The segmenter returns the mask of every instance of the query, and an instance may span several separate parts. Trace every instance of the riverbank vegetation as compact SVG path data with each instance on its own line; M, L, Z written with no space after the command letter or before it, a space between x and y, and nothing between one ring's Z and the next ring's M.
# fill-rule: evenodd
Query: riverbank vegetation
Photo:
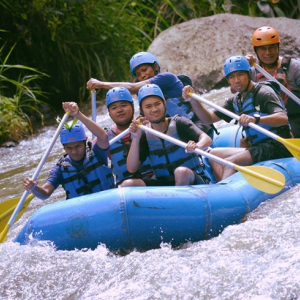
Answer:
M43 125L44 116L40 109L46 105L41 99L44 99L44 94L37 82L42 79L42 77L46 75L33 68L21 65L11 65L7 64L10 54L14 49L14 45L10 50L6 57L2 61L2 54L5 46L4 44L0 50L0 146L3 142L10 141L17 142L23 138L34 132L31 120L34 116L38 117L41 125ZM11 71L18 73L19 77L14 80L11 76Z
M1 102L0 121L2 135L0 141L7 139L18 140L33 131L29 117L38 114L41 118L40 101L43 101L55 109L60 109L61 102L73 100L81 103L88 98L89 94L85 87L87 80L91 77L100 78L109 81L117 81L132 80L129 70L128 62L133 54L139 51L145 51L158 34L171 26L191 19L225 12L256 16L278 17L283 15L290 18L299 18L300 5L297 0L280 1L276 0L257 1L249 0L245 1L231 0L161 0L157 1L149 0L130 1L126 0L48 0L0 0L0 41L6 46L1 49L2 72L6 72L5 80L11 80L9 88L0 88ZM5 127L9 123L25 125L16 135L3 134L3 131L10 131L14 129ZM22 68L17 65L27 66Z

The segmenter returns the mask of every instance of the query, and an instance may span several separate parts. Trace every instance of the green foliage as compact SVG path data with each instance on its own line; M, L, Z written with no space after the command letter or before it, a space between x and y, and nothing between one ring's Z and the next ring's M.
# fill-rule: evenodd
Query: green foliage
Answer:
M0 59L0 138L0 144L8 140L18 141L28 135L33 133L33 129L31 120L28 114L33 115L39 115L39 116L43 125L43 114L39 109L44 103L36 97L43 97L43 94L38 86L35 86L35 82L46 74L43 74L32 68L21 65L11 65L7 64L8 59L14 48L13 46L10 51L3 61ZM16 80L7 75L13 70L17 70L18 74L24 74ZM4 44L0 50L0 58L5 46Z
M18 141L25 137L28 133L28 131L32 130L30 123L26 122L26 115L25 120L17 108L17 104L18 100L14 98L7 98L0 95L0 144L8 140L13 141Z
M90 77L98 78L105 81L128 81L132 80L129 69L129 61L133 54L139 51L145 51L158 34L173 25L196 18L225 12L256 16L265 16L274 17L284 15L290 18L299 18L300 0L198 0L42 0L0 0L0 40L7 44L7 48L1 50L1 56L9 57L11 66L2 63L0 75L7 74L1 81L2 105L9 105L8 102L17 107L21 116L28 120L27 112L39 114L39 103L36 97L40 90L49 95L48 104L56 108L61 107L61 101L74 101L79 102L87 98L86 83ZM9 110L13 115L17 116L16 110ZM44 76L41 81L40 76L46 74L50 76Z
M17 41L16 50L10 57L14 64L28 65L50 75L42 81L42 89L51 95L55 95L50 102L56 107L60 107L61 102L70 100L81 101L87 97L86 82L90 77L99 78L110 81L131 80L128 63L132 55L138 51L147 50L150 44L159 33L173 25L195 18L226 12L246 14L258 14L257 8L253 9L252 5L263 1L249 0L245 1L233 0L125 0L35 0L0 0L1 13L0 18L1 29L5 30L0 33L0 38L7 41L9 48ZM285 14L292 6L292 2L298 0L287 0L273 5L281 9ZM18 76L17 72L12 75Z
M135 50L142 48L144 35L133 28L133 24L140 24L130 10L130 2L113 0L105 1L90 0L74 1L59 0L55 1L46 0L26 1L16 0L11 2L5 1L7 7L0 16L1 23L7 34L0 35L10 43L17 41L16 50L11 58L16 62L26 62L30 65L51 76L43 81L43 89L56 97L55 105L59 106L62 101L74 100L79 101L86 96L85 86L87 81L91 76L104 79L117 80L128 78L128 63Z
M224 12L223 4L224 0L204 0L200 1L196 0L190 0L186 1L178 0L167 0L155 1L143 0L141 1L132 2L131 4L138 19L143 20L142 25L143 31L150 42L160 33L171 26L196 18L212 15Z
M299 19L300 15L300 0L249 0L245 1L233 0L224 0L224 7L225 11L230 13L247 15L255 17L285 17L290 18Z

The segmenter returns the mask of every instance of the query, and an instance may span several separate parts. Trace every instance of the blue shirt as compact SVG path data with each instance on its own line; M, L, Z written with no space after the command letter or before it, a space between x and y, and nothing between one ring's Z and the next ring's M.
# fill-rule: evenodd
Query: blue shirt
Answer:
M56 164L52 169L46 182L50 183L55 189L60 185L63 183L63 177L59 166ZM103 165L108 165L108 158L107 160L108 154L108 149L105 150L101 149L95 142L92 147L92 151L94 151L96 155L103 163ZM67 155L68 159L72 161L72 165L76 167L79 171L83 169L83 160L79 161L75 161L73 160Z
M162 72L149 79L150 83L158 85L161 89L166 99L171 98L175 98L182 97L182 90L184 86L183 84L177 76L172 73L168 72Z

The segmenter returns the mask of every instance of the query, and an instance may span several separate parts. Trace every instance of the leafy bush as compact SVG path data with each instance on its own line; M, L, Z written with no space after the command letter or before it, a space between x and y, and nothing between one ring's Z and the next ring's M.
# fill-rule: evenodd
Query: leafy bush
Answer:
M1 63L0 68L0 144L8 140L16 141L17 142L29 134L33 134L33 128L31 120L28 114L33 115L38 115L40 118L43 126L43 115L39 108L45 103L37 98L43 96L39 86L35 86L34 83L44 75L46 75L32 68L20 65L11 65L7 64L8 59L14 48L13 46L10 51L3 61L0 60ZM11 79L11 77L6 74L13 70L17 70L19 74L24 73L23 77L19 77L17 80ZM0 50L0 57L5 46L5 44ZM12 97L8 95L15 95Z
M42 89L55 97L52 97L51 104L56 107L60 107L61 102L70 100L79 101L86 99L88 94L85 89L87 80L91 77L99 78L110 81L131 80L128 63L132 55L141 50L146 50L155 37L161 32L171 26L191 19L226 12L259 15L259 11L255 12L253 6L265 2L273 7L278 7L288 16L287 12L293 11L293 17L299 16L299 5L296 0L279 1L279 3L273 4L268 0L249 0L245 1L231 0L143 0L136 1L122 0L33 0L0 0L1 13L0 18L0 23L5 32L0 32L0 37L7 41L9 48L17 41L16 49L11 56L12 63L30 66L50 75L42 81ZM15 72L13 76L19 76Z
M5 71L6 86L1 86L1 105L9 105L7 101L18 107L21 117L24 112L25 119L30 128L28 114L40 113L35 95L41 95L40 90L49 95L47 103L55 108L61 108L61 101L74 101L79 102L87 99L86 82L91 77L98 78L107 81L128 81L132 80L129 69L129 60L135 52L147 50L150 44L158 34L171 26L191 19L225 12L256 16L266 16L266 8L273 12L275 17L283 14L290 18L299 18L300 6L299 0L249 0L243 1L235 0L103 0L0 0L1 13L0 18L0 40L5 41L7 47L1 51L0 55L9 56L11 67L2 65L0 76ZM39 89L36 85L38 78L45 73L49 75L39 80ZM37 75L29 75L28 71L32 71ZM19 115L13 110L15 116Z
M42 89L55 97L51 103L58 107L62 101L74 100L79 101L86 97L85 89L87 80L92 76L104 79L117 80L128 78L129 73L128 61L135 51L142 48L143 40L143 33L134 29L134 24L141 24L130 11L128 1L111 0L107 1L86 0L80 1L72 1L58 0L54 2L50 0L24 0L6 1L0 0L0 6L6 7L0 15L0 23L7 33L2 33L2 38L7 40L9 47L17 40L16 50L11 56L12 61L19 63L23 62L51 76L44 79Z

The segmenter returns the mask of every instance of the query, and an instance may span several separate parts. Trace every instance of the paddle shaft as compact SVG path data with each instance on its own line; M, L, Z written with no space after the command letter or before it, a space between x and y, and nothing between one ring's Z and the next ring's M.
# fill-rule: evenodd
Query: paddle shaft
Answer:
M256 70L257 70L261 73L268 79L270 79L276 82L280 87L282 91L298 104L300 105L300 99L283 85L270 74L266 71L259 65L255 63L254 65Z
M43 156L39 164L32 177L32 180L36 180L41 170L49 155L49 154L53 147L63 127L69 116L69 113L66 113L60 123L55 133L49 146ZM26 190L25 190L19 202L9 220L6 227L5 228L2 232L0 236L0 244L4 239L9 229L13 224L19 212L23 206L27 196L29 195L30 191Z
M262 127L254 123L250 122L248 126L256 130L277 141L283 144L293 155L298 160L300 160L300 156L299 139L285 139ZM189 93L190 96L195 99L207 105L212 107L235 120L239 120L240 117L234 113L200 96L193 93Z
M193 93L192 95L190 92L190 96L195 99L207 105L212 107L235 120L239 120L240 116L239 116L232 112L210 101L200 96ZM258 131L259 131L273 139L277 140L281 138L277 135L269 131L254 123L251 122L247 125L250 127Z
M95 123L96 121L96 92L95 90L91 90L91 99L92 115L92 119ZM95 137L94 133L92 136L93 140Z
M129 133L129 128L128 128L122 132L115 137L110 140L109 143L111 145L123 137Z
M253 171L245 167L240 166L226 160L214 155L200 149L196 148L193 152L200 155L204 156L221 164L233 169L247 174L251 176L257 177L263 180L271 183L277 186L281 186L282 184L276 180L273 180L273 179ZM137 125L143 130L149 132L158 137L162 139L166 140L184 148L186 148L187 144L179 140L165 134L146 126L142 125Z

